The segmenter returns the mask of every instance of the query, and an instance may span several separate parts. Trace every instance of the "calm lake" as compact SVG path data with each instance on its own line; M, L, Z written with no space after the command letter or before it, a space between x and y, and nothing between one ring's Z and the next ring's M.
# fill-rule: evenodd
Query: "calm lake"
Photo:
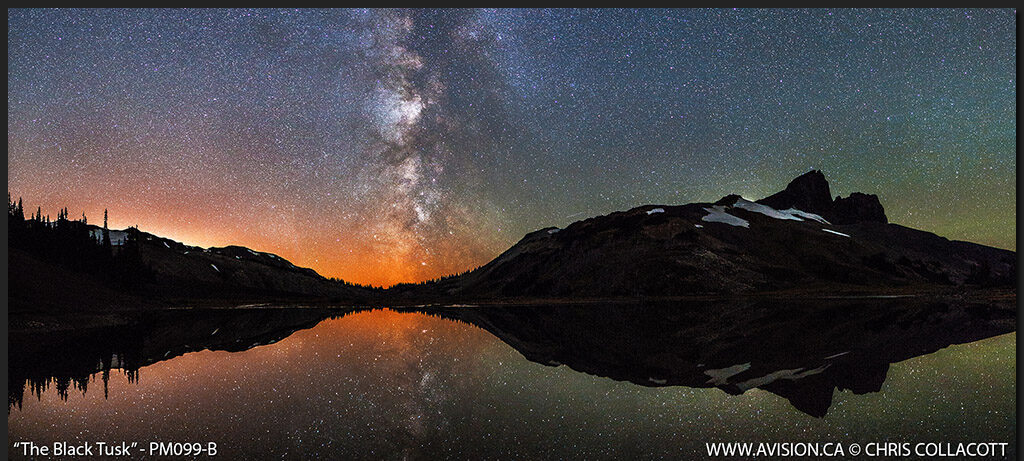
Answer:
M360 459L511 458L537 459L654 458L690 459L707 457L705 443L720 442L1008 442L1007 458L1016 456L1015 312L1009 307L994 308L953 302L910 304L897 299L834 303L712 303L663 306L467 306L414 311L249 309L160 314L127 326L94 330L80 336L64 334L12 336L9 371L9 458L24 459L14 441L138 443L136 458L153 442L215 442L219 459L303 458Z

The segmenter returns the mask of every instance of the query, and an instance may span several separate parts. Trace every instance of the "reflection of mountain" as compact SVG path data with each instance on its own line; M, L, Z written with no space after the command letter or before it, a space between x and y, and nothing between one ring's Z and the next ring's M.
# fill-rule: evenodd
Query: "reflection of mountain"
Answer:
M137 379L139 368L191 352L207 349L237 352L280 341L296 331L313 327L323 319L348 314L351 310L304 309L298 308L266 308L262 309L165 311L141 315L128 325L79 331L44 334L36 333L11 336L9 344L8 387L9 406L21 405L26 384L33 394L40 395L52 382L61 397L66 399L70 387L86 392L91 375L102 372L105 387L111 369L123 369L131 381Z
M513 305L466 307L420 307L417 311L479 326L503 341L532 361L547 365L565 365L577 371L648 386L717 387L733 395L757 387L779 395L807 414L821 417L827 412L835 389L864 393L880 391L890 364L932 352L952 344L966 343L1015 330L1016 315L1014 301L969 302L960 299L889 299L801 300L730 300L635 304ZM21 405L26 385L38 396L52 383L64 399L72 387L85 391L93 374L101 373L105 382L111 368L124 370L133 381L141 367L203 349L239 351L279 341L299 330L313 327L323 319L345 315L355 310L277 308L176 311L145 314L128 326L92 329L71 334L12 334L9 357L9 408Z
M1015 308L1012 302L979 304L961 301L859 299L855 300L783 301L742 301L637 305L503 306L435 310L430 313L475 324L503 340L531 361L548 365L564 364L574 370L648 386L718 387L733 395L757 387L787 398L797 409L814 416L823 417L830 406L834 389L849 390L857 394L880 391L890 364L936 351L952 344L966 343L1015 330Z

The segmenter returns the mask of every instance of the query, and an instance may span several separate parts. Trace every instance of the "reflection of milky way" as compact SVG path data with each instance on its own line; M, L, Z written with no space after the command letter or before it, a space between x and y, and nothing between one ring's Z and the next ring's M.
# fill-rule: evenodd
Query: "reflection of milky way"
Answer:
M129 383L120 372L111 373L109 398L105 399L101 384L93 381L85 394L73 390L65 403L52 385L38 401L30 396L7 416L11 440L60 441L216 441L224 459L406 459L698 459L707 441L913 440L921 434L941 434L951 442L987 440L1012 442L1015 431L1015 333L952 347L891 365L883 391L858 395L848 391L836 392L828 418L807 417L777 395L755 389L736 397L716 389L696 389L679 386L651 388L528 361L521 354L480 328L419 314L377 310L348 315L296 333L276 343L236 353L203 351L191 353L141 368L138 383Z
M787 181L812 168L825 170L838 196L858 191L880 194L890 220L948 237L1008 248L1015 247L1016 142L1016 12L1011 10L10 10L8 22L8 186L11 193L55 216L61 206L96 223L108 207L113 227L140 226L143 230L202 246L237 244L274 253L322 274L360 283L385 284L422 280L471 269L492 259L528 232L647 203L670 204L715 200L732 192L756 199L781 189Z
M94 382L86 393L72 392L66 403L58 398L53 386L38 403L34 397L26 400L24 410L14 414L14 425L25 430L23 415L57 415L74 406L79 417L70 423L84 439L112 437L148 439L159 433L160 437L203 440L215 432L224 451L237 453L245 448L260 453L330 452L349 449L382 451L393 454L443 440L453 417L460 417L458 406L467 396L466 387L479 382L490 367L477 368L494 339L483 330L464 326L452 331L452 321L375 309L323 322L313 329L299 331L277 343L237 353L202 351L141 368L138 383L126 383L117 371L112 374L109 398L104 398L101 386ZM274 440L250 440L256 434L275 433ZM288 433L295 446L282 446L281 432ZM146 424L123 425L123 418ZM114 404L116 417L108 418L110 406Z

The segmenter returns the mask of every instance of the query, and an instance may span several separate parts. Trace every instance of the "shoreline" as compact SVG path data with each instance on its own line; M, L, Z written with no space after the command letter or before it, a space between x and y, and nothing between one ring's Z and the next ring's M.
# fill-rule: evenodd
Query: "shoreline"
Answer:
M716 295L620 297L570 298L530 298L426 300L419 302L399 299L368 303L344 303L321 301L276 299L259 302L235 302L224 300L201 300L195 303L162 306L146 305L136 309L124 309L69 311L64 312L51 310L8 312L8 333L13 336L49 332L84 332L112 327L129 326L147 317L193 313L265 311L275 310L308 312L312 310L322 310L325 314L354 310L387 309L403 312L450 310L496 307L536 307L540 306L563 307L594 305L620 305L624 307L644 304L677 302L681 304L778 301L783 302L845 302L865 301L894 302L901 300L920 302L931 300L947 300L998 305L1016 303L1016 287L980 288L947 287L920 287L913 287L866 290L835 290L828 292L821 290L787 291Z

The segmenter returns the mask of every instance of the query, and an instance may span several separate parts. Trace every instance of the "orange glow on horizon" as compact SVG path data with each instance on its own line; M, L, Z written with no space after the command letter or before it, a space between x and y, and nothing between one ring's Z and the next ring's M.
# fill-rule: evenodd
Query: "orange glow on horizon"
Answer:
M172 227L156 226L150 228L139 226L143 231L191 245L207 248L232 245L243 246L257 251L275 254L300 267L311 268L324 277L335 278L351 283L385 288L402 283L416 283L470 270L488 262L492 258L483 258L479 260L446 260L441 264L426 264L413 260L402 260L400 254L390 254L378 251L362 242L356 242L348 248L323 245L311 240L308 245L283 243L263 236L238 233L174 231Z
M463 272L486 263L502 252L457 251L442 255L439 250L429 262L407 252L394 251L386 242L377 242L346 222L301 223L295 220L279 220L274 225L270 216L258 216L250 222L240 219L225 219L215 210L191 210L180 202L162 204L161 210L121 203L114 206L86 202L82 199L74 200L52 199L47 196L47 202L68 204L56 206L42 206L42 213L53 218L60 207L68 206L71 219L80 219L84 208L89 224L103 226L103 209L108 208L110 229L121 229L136 225L142 231L190 245L206 248L236 245L277 255L300 267L312 269L324 277L340 279L352 283L386 288L401 283L414 283ZM26 214L36 213L36 201L23 198ZM15 200L20 196L11 192Z

